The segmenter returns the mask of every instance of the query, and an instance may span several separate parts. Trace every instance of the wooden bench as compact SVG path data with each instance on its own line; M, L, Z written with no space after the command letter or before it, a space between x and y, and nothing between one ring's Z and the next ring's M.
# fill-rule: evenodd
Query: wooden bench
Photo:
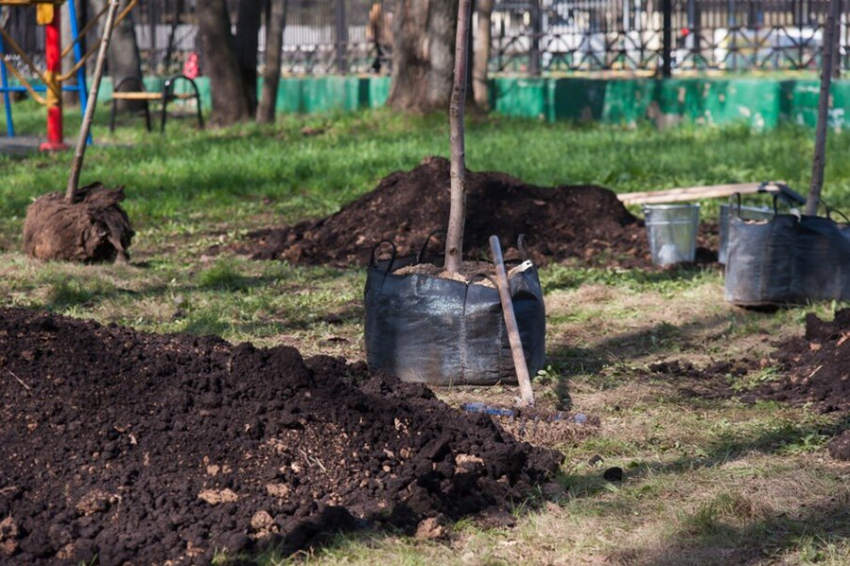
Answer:
M161 92L147 92L141 79L137 77L125 77L118 82L113 91L111 101L110 132L114 131L119 101L144 101L144 113L148 132L152 132L151 115L149 105L152 101L161 103L161 132L164 132L168 115L167 110L169 102L176 100L195 100L196 104L198 125L200 129L204 128L199 90L195 81L183 75L175 75L164 82ZM174 93L174 86L179 80L187 81L192 88L192 92L186 93Z

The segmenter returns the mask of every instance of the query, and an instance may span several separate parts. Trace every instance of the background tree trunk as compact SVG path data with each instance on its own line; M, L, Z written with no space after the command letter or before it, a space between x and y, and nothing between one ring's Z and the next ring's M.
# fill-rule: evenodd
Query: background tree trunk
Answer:
M62 49L71 44L73 37L71 31L70 10L67 4L61 7L61 43ZM63 92L62 96L63 104L79 104L79 96L77 92ZM67 56L62 59L62 68L64 72L72 68L74 64L74 56L72 50ZM65 82L64 86L75 86L77 82L76 74ZM77 8L78 22L82 19L82 14L80 10L80 2L77 0L68 0L74 1ZM85 52L84 46L86 42L83 42L83 52ZM78 29L82 28L81 24Z
M247 93L241 76L225 0L197 0L196 9L203 53L203 67L211 82L212 110L211 120L214 124L225 126L248 120L252 117Z
M474 49L473 68L473 84L474 100L477 107L482 110L489 111L490 107L488 81L488 64L490 56L491 36L491 17L493 5L493 0L478 0L477 4L478 18Z
M388 104L392 107L400 110L420 113L438 109L443 110L449 105L452 90L455 41L458 7L458 0L396 0L393 18L393 33L394 41L391 86Z
M256 111L257 105L258 53L259 45L258 36L265 4L268 0L239 0L238 9L238 18L236 28L236 51L240 72L248 100L250 114L253 115Z
M134 24L134 16L132 12L114 28L107 58L108 75L112 78L113 86L126 77L142 78L141 61ZM123 100L118 102L118 110L142 110L144 106L144 101L129 101ZM93 17L107 6L107 0L91 0L90 17ZM89 39L90 46L101 37L105 16L102 16L99 25L95 26L95 36ZM118 10L118 14L122 12L130 0L121 0Z
M274 123L275 117L276 105L281 66L281 54L286 17L287 0L269 0L271 9L267 11L266 32L266 43L265 66L263 74L263 86L256 117L257 123Z

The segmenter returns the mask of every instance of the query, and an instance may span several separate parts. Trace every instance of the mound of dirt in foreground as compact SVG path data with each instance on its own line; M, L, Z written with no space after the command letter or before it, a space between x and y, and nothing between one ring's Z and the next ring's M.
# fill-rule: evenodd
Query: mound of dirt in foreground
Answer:
M779 345L775 355L786 378L764 384L747 397L791 402L797 404L809 403L820 412L850 411L850 309L844 309L837 312L833 321L827 322L820 320L813 314L807 315L805 336L792 338Z
M234 346L214 337L163 336L17 309L0 311L0 564L75 563L97 559L100 565L209 562L215 548L235 552L275 545L289 552L316 544L322 535L352 528L388 524L412 533L424 518L451 519L488 510L494 512L528 495L534 485L546 482L559 465L561 455L518 442L485 416L451 410L422 385L404 384L384 375L367 376L364 364L350 366L325 356L305 360L292 348L257 349L249 344Z
M527 234L529 253L538 264L571 259L583 264L600 264L629 267L651 265L644 223L628 212L612 191L598 186L565 186L547 188L530 185L506 174L495 172L467 172L468 210L464 236L465 252L472 257L490 257L488 238L494 234L499 236L505 249L515 246L520 234ZM250 241L237 248L256 259L281 259L300 264L367 265L372 246L385 239L395 242L400 256L417 253L432 230L447 228L450 201L450 162L444 158L428 157L414 170L395 172L384 178L373 191L352 202L330 217L276 229L266 229L249 234Z

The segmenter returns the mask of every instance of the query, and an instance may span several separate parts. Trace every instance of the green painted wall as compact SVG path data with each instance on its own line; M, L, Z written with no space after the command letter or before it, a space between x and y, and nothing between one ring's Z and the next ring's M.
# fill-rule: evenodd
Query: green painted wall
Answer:
M382 106L388 98L390 77L323 76L322 77L282 78L278 89L277 108L279 112L292 113L318 113L336 111L353 111L366 108L374 108ZM203 106L208 109L211 105L210 85L207 77L200 77L195 80L200 92ZM98 98L99 101L108 101L112 93L112 81L108 78L104 78ZM147 90L152 91L162 90L163 79L156 77L147 77L144 82ZM176 87L178 92L188 92L191 87L184 81L179 81ZM262 89L262 80L258 80L258 89Z
M496 111L508 115L537 118L553 122L561 120L594 121L610 124L634 124L641 121L651 121L662 127L684 122L712 125L745 123L756 129L771 129L786 121L813 127L816 121L818 93L818 81L741 78L606 79L571 78L528 79L496 78L492 88ZM850 110L850 81L838 81L832 85L830 120L832 127L840 129L848 125Z
M741 78L604 79L582 78L525 78L499 77L491 80L490 89L495 111L500 114L549 121L595 121L608 124L634 124L648 120L662 127L684 122L712 125L744 123L754 128L769 130L785 121L813 128L816 121L819 83L812 79ZM328 76L324 77L282 78L277 103L278 111L288 113L318 113L376 108L384 105L389 95L390 79L386 77ZM850 124L850 79L833 83L831 94L830 123L833 128L842 129ZM208 109L211 103L209 80L202 76L197 81L204 108ZM99 97L100 101L108 101L112 91L112 82L105 78ZM149 76L145 81L147 90L161 90L163 79ZM188 91L188 83L178 83L178 92Z

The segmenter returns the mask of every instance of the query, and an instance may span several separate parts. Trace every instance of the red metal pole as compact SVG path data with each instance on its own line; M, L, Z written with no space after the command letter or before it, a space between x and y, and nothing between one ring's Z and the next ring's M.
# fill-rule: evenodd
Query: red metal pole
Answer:
M45 26L45 48L46 70L44 77L47 88L46 94L47 106L47 141L41 144L40 149L49 151L66 149L69 147L63 143L63 118L61 94L61 86L57 78L61 73L61 30L60 26L61 4L54 4L53 9L53 17Z

